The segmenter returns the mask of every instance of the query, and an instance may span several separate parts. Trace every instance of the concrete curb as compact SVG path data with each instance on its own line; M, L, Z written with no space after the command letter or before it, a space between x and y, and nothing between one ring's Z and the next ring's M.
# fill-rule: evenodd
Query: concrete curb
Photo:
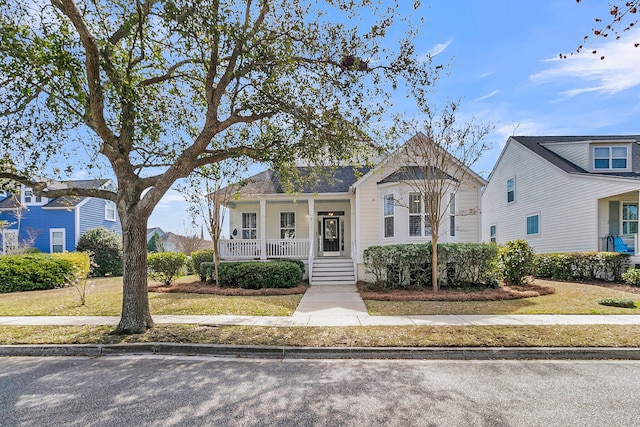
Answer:
M423 348L413 347L297 347L275 346L247 346L169 343L134 343L130 344L41 345L0 345L0 357L33 356L87 356L91 357L127 355L173 355L281 359L379 359L383 360L400 359L425 360L640 360L640 348L566 347L491 347L487 348L459 347L427 347Z

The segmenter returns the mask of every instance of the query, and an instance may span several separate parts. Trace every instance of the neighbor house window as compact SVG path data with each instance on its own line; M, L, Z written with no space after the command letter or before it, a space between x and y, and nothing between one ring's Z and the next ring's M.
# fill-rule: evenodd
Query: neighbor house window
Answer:
M254 211L254 213L242 213L242 239L257 239L257 215Z
M622 203L622 234L638 234L638 203Z
M490 242L497 243L497 225L491 225L490 228Z
M295 212L280 212L280 239L295 239Z
M384 196L384 205L383 209L384 223L384 237L387 238L394 237L394 199L392 194L388 194Z
M450 236L455 236L456 234L456 220L455 216L456 208L456 202L455 193L450 193L449 210L449 216L450 222L449 226L450 230Z
M598 146L593 148L594 169L602 170L617 169L627 169L628 159L628 148L624 146L620 147L621 146L606 147Z
M10 230L4 229L6 230L2 230L2 251L6 254L12 252L18 248L18 230Z
M33 194L33 190L29 188L26 188L24 192L24 203L27 204L31 204L33 203L38 204L42 203L42 197L40 196L36 196Z
M112 201L105 201L105 219L111 221L115 221L116 219L116 207L114 202Z
M511 178L507 180L507 203L511 203L515 201L515 178Z
M54 253L65 252L65 229L50 229L50 252Z
M527 231L527 235L534 235L539 234L539 215L535 214L537 215L528 216L526 219Z

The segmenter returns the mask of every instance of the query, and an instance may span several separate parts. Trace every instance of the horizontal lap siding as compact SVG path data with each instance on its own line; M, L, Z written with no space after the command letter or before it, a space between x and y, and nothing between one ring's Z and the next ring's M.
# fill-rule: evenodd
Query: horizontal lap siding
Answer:
M87 231L95 228L102 227L122 235L121 225L117 213L116 216L117 221L110 221L105 219L105 212L106 200L94 198L89 198L80 208L80 223L79 230L80 236Z
M617 183L610 180L598 180L588 177L572 176L552 165L515 141L510 140L483 194L482 234L484 242L489 240L490 225L497 224L497 242L502 244L512 239L523 239L528 241L536 252L547 252L590 251L598 249L599 236L598 227L598 199L610 195L628 191L634 187L633 183ZM540 235L526 235L526 217L534 214L540 214ZM516 176L516 198L515 203L507 205L506 179Z
M27 210L22 210L22 218L20 224L20 232L19 239L22 243L27 236L30 229L38 234L33 246L46 253L50 252L50 229L56 229L61 228L65 229L65 249L72 252L75 248L75 214L73 210L45 210L38 206L29 206ZM8 218L9 222L18 222L13 214L5 215L1 218ZM15 224L9 228L17 229L17 224Z

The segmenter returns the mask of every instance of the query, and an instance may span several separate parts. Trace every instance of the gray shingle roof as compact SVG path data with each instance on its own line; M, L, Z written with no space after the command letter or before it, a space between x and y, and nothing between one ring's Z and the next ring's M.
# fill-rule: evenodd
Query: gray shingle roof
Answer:
M20 208L21 206L19 202L14 195L10 195L0 201L0 210L12 210Z
M52 200L43 206L43 208L68 208L70 209L76 206L86 199L86 197L72 196L62 196Z
M554 165L568 173L577 174L583 174L609 176L615 176L631 178L640 178L640 145L636 144L640 141L640 135L606 135L602 136L512 136L512 138L527 148ZM632 172L591 172L582 168L553 152L544 146L555 143L560 143L586 141L596 142L619 141L622 140L630 140L636 142L632 146L631 160L632 164Z
M403 166L376 184L381 184L393 182L398 182L412 180L418 180L423 179L423 173L425 168L413 165L415 166ZM452 176L437 168L430 168L429 173L429 179L433 179L436 175L439 179L450 179L456 181Z
M354 184L358 178L368 172L370 168L354 168L349 166L326 169L317 175L312 167L298 167L297 169L299 174L302 179L301 188L299 188L294 184L295 190L301 193L344 193L349 191L350 186ZM267 170L248 178L245 185L240 188L238 192L241 196L245 196L266 194L284 194L286 191L277 172L271 170Z

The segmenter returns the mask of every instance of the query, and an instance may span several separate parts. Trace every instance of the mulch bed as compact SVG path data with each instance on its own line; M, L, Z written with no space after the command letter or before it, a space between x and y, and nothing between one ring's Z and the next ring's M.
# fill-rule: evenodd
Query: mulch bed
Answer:
M555 293L555 289L551 287L532 284L533 285L515 286L506 286L496 289L484 289L476 291L466 289L464 290L453 290L443 289L436 292L429 290L407 290L377 291L369 289L370 284L359 280L357 285L362 298L368 300L393 301L485 301L510 300L548 295Z
M164 293L186 293L211 294L225 296L268 296L285 295L304 294L309 286L301 284L293 288L275 288L253 289L227 288L223 288L209 283L205 281L199 281L188 283L173 283L169 286L165 286L161 284L150 284L148 288L149 292Z

